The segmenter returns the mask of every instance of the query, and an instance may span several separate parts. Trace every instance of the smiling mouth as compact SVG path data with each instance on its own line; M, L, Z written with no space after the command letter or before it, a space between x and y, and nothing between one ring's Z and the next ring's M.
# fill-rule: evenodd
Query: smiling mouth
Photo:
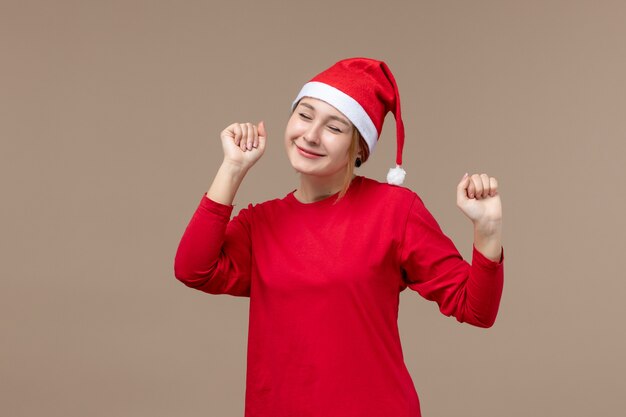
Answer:
M321 154L302 148L296 144L294 142L294 144L298 150L304 154L309 155L316 157L322 157L326 155Z

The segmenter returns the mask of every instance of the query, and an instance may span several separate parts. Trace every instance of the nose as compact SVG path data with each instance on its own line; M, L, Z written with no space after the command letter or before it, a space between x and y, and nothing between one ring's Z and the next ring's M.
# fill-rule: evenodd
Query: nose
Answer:
M303 139L306 142L311 145L318 145L320 142L320 127L315 124L316 123L311 123L311 124L308 129L304 132Z

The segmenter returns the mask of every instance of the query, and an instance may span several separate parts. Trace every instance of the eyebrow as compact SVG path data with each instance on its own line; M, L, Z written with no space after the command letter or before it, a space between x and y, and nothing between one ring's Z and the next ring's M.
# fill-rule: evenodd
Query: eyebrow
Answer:
M328 116L328 118L332 120L335 120L342 123L348 127L350 127L350 123L344 119L340 117L333 115ZM300 105L304 106L314 111L316 110L313 106L307 103L301 102Z

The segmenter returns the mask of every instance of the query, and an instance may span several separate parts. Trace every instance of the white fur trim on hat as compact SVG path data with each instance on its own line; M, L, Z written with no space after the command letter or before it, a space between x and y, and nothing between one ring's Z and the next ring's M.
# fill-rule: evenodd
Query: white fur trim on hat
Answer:
M378 133L374 124L368 114L358 102L350 96L336 88L324 83L313 81L305 84L292 104L292 111L302 97L310 97L322 100L333 106L347 117L355 126L359 131L368 145L370 154L372 153L377 142L378 137Z

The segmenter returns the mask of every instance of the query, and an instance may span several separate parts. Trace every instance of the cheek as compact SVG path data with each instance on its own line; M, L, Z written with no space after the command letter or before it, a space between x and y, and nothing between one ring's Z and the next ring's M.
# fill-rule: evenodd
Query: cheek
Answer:
M302 128L301 127L301 123L296 119L292 118L290 118L286 126L285 131L285 138L287 139L291 138L292 139L301 135Z
M288 124L285 130L283 141L285 149L288 154L292 149L294 145L294 140L298 137L299 137L297 129L294 128L293 124L289 123L291 124Z
M349 153L350 143L351 138L347 138L343 137L344 138L334 138L332 145L334 152L337 156L341 156L347 158Z

